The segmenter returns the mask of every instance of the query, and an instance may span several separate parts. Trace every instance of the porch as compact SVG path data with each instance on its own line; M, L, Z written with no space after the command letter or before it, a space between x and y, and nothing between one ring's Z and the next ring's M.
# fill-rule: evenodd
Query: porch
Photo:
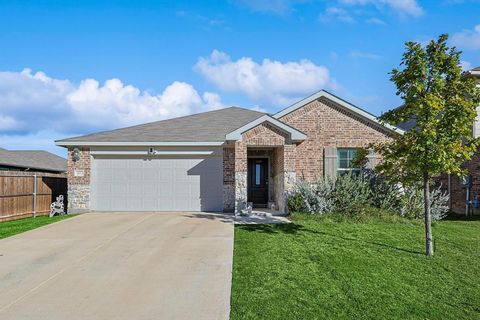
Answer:
M296 176L294 168L295 161L293 157L295 145L260 146L256 145L248 145L244 147L247 159L236 157L235 161L235 212L237 215L246 214L251 214L260 216L281 215L287 214L287 200L288 192L293 186ZM240 153L236 147L236 154Z

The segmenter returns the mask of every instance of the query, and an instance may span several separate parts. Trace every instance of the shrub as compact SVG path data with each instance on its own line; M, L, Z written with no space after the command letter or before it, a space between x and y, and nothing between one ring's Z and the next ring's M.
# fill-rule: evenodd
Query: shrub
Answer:
M432 220L440 220L444 218L448 215L450 209L449 206L449 196L448 192L442 190L441 186L433 189L430 194L431 208L431 212ZM421 217L425 217L423 211Z
M416 187L408 187L403 190L403 194L401 200L401 215L407 218L418 218L424 209L422 190Z
M296 185L294 194L300 194L304 201L303 205L304 209L304 212L309 213L322 214L331 211L333 207L332 200L332 193L334 186L333 182L329 178L315 183L310 183L303 181L299 181Z
M333 195L332 195L334 206L334 210L339 211L347 211L351 209L356 209L367 206L371 203L371 192L369 182L365 179L363 175L349 172L349 173L338 176L333 189Z
M302 195L302 194L297 192L288 198L288 200L287 204L289 212L304 212L305 210L305 201Z
M364 172L364 176L367 181L369 181L369 184L371 192L370 195L373 206L379 208L395 212L400 214L402 210L402 189L399 184L390 182L387 180L380 174L375 171L367 168Z
M405 189L402 201L403 206L402 215L409 218L424 219L424 205L423 200L424 198L422 189L418 187L411 187ZM440 220L446 217L449 211L448 198L448 193L442 190L442 186L438 186L431 189L430 194L430 201L432 220Z
M327 214L338 216L342 215L348 218L362 219L367 216L371 217L380 214L384 216L388 214L417 219L423 218L424 211L423 204L423 193L421 188L415 187L404 188L397 184L387 181L384 177L372 170L366 170L361 174L348 173L338 176L335 182L328 178L314 183L310 183L303 181L298 181L292 194L288 200L288 207L290 212L301 212L320 215ZM432 220L438 220L444 218L448 212L448 194L441 191L440 187L432 188L430 197L431 202Z

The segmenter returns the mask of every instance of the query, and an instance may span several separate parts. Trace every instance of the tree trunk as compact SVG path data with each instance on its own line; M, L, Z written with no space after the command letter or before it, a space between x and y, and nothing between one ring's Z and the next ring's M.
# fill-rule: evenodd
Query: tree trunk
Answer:
M430 194L429 176L425 172L423 181L424 185L424 205L425 213L424 211L425 225L425 229L426 251L426 256L432 256L433 254L432 231L431 226L431 217Z

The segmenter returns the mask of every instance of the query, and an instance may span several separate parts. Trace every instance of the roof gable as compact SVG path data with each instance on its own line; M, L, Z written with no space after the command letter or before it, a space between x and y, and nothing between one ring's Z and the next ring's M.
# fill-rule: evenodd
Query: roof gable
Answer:
M225 138L227 140L242 140L242 134L251 129L261 124L266 122L287 133L290 135L292 141L302 141L306 139L306 135L300 131L276 119L269 115L265 115L227 134Z
M273 115L274 118L278 119L295 111L314 101L319 99L323 97L328 99L332 101L338 105L366 120L372 122L385 128L393 132L402 134L405 132L398 127L387 124L381 123L376 116L328 92L324 90L321 90L316 93L308 97L303 99Z

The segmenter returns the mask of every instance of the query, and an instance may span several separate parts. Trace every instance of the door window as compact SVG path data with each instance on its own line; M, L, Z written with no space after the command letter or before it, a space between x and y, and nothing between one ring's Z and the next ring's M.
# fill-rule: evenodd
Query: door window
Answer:
M255 164L255 183L257 186L260 185L261 169L261 165L259 164Z

